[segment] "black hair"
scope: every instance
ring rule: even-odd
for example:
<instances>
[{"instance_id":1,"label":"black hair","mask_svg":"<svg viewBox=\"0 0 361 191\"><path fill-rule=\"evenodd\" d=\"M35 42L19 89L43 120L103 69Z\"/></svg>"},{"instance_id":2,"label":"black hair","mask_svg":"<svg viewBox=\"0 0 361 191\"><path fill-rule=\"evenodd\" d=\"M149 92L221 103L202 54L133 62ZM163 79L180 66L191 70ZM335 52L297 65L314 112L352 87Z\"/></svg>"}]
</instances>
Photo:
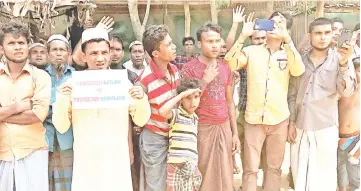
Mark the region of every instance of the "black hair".
<instances>
[{"instance_id":1,"label":"black hair","mask_svg":"<svg viewBox=\"0 0 361 191\"><path fill-rule=\"evenodd\" d=\"M9 22L11 23L3 23L5 24L1 25L0 32L0 45L3 45L4 39L6 34L10 34L14 35L18 37L23 36L26 40L28 44L30 41L30 34L27 26L13 22Z\"/></svg>"},{"instance_id":2,"label":"black hair","mask_svg":"<svg viewBox=\"0 0 361 191\"><path fill-rule=\"evenodd\" d=\"M269 18L270 21L273 17L279 16L279 14L283 15L286 19L286 27L288 30L292 27L293 23L293 19L291 15L288 13L286 13L277 11L273 13L272 13L270 17Z\"/></svg>"},{"instance_id":3,"label":"black hair","mask_svg":"<svg viewBox=\"0 0 361 191\"><path fill-rule=\"evenodd\" d=\"M315 27L315 26L326 25L331 25L332 27L332 21L330 19L322 17L318 18L317 18L310 23L309 26L309 33L311 33Z\"/></svg>"},{"instance_id":4,"label":"black hair","mask_svg":"<svg viewBox=\"0 0 361 191\"><path fill-rule=\"evenodd\" d=\"M109 41L115 40L120 43L122 44L122 48L124 51L124 46L123 39L121 38L117 35L113 34L109 34Z\"/></svg>"},{"instance_id":5,"label":"black hair","mask_svg":"<svg viewBox=\"0 0 361 191\"><path fill-rule=\"evenodd\" d=\"M197 40L200 41L201 41L201 34L204 32L213 31L218 33L221 34L222 30L222 28L217 24L209 23L207 23L202 26L201 27L197 32L196 34L197 36Z\"/></svg>"},{"instance_id":6,"label":"black hair","mask_svg":"<svg viewBox=\"0 0 361 191\"><path fill-rule=\"evenodd\" d=\"M184 37L182 41L183 47L185 44L185 42L190 40L194 43L192 44L195 44L195 39L192 37Z\"/></svg>"},{"instance_id":7,"label":"black hair","mask_svg":"<svg viewBox=\"0 0 361 191\"><path fill-rule=\"evenodd\" d=\"M331 18L332 24L332 25L337 22L342 24L343 26L344 24L344 22L341 18L337 17L332 19Z\"/></svg>"}]
</instances>

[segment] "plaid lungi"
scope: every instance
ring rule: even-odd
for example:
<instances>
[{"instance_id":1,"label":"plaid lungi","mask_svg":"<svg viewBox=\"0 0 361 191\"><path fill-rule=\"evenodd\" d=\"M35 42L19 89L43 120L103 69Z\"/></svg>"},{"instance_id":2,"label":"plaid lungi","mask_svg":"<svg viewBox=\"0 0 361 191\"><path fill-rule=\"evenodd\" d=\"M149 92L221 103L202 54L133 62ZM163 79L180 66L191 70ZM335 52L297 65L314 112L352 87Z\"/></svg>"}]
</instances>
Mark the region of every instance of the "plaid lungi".
<instances>
[{"instance_id":1,"label":"plaid lungi","mask_svg":"<svg viewBox=\"0 0 361 191\"><path fill-rule=\"evenodd\" d=\"M72 149L62 150L60 148L57 140L55 135L54 142L54 152L49 152L49 190L52 191L71 191L72 174L73 168L73 151Z\"/></svg>"},{"instance_id":2,"label":"plaid lungi","mask_svg":"<svg viewBox=\"0 0 361 191\"><path fill-rule=\"evenodd\" d=\"M167 191L195 191L199 190L202 181L201 174L197 166L187 161L182 168L177 167L171 164L167 164Z\"/></svg>"}]
</instances>

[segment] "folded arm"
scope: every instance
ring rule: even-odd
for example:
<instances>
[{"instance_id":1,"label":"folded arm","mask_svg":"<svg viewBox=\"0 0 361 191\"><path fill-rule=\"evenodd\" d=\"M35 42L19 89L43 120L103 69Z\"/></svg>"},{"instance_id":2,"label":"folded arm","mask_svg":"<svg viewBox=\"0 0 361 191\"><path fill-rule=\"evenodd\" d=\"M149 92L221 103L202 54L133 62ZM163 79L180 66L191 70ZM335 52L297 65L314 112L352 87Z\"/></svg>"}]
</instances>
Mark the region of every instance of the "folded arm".
<instances>
[{"instance_id":1,"label":"folded arm","mask_svg":"<svg viewBox=\"0 0 361 191\"><path fill-rule=\"evenodd\" d=\"M18 113L18 108L17 110L16 104L13 104L13 105L6 107L1 107L1 104L0 107L0 122L9 117L14 115Z\"/></svg>"},{"instance_id":2,"label":"folded arm","mask_svg":"<svg viewBox=\"0 0 361 191\"><path fill-rule=\"evenodd\" d=\"M48 74L44 72L43 72L36 76L36 83L33 97L31 99L32 103L32 107L31 110L22 111L21 113L14 114L4 119L3 121L10 123L24 125L35 124L33 123L43 122L46 118L48 114L49 107L51 94L51 82L50 78Z\"/></svg>"},{"instance_id":3,"label":"folded arm","mask_svg":"<svg viewBox=\"0 0 361 191\"><path fill-rule=\"evenodd\" d=\"M9 123L17 124L22 125L27 125L36 123L41 122L42 122L36 115L33 111L29 110L24 112L23 112L19 114L13 115L9 117L2 121Z\"/></svg>"}]
</instances>

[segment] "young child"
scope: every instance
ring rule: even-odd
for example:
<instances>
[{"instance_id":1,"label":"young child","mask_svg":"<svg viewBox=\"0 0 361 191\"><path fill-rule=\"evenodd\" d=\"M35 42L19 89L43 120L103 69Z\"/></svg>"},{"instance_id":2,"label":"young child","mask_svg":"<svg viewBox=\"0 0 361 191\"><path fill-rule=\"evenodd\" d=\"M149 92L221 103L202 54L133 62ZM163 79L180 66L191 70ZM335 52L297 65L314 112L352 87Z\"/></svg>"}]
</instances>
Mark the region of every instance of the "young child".
<instances>
[{"instance_id":1,"label":"young child","mask_svg":"<svg viewBox=\"0 0 361 191\"><path fill-rule=\"evenodd\" d=\"M177 96L165 103L160 109L160 115L167 119L170 124L169 137L169 149L167 165L167 191L193 191L199 189L201 182L201 174L197 167L198 160L197 143L197 134L198 118L195 112L200 102L201 86L199 80L192 78L182 81L177 88ZM174 108L179 101L180 103L179 108Z\"/></svg>"}]
</instances>

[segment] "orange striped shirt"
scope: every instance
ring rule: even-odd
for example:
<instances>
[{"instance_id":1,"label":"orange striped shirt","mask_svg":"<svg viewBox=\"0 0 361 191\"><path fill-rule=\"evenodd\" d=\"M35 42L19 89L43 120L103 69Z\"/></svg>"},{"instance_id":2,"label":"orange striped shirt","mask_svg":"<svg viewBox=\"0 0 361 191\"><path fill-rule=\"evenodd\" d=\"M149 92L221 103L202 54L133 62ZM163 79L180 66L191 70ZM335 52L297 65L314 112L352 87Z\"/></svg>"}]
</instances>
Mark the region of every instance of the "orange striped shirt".
<instances>
[{"instance_id":1,"label":"orange striped shirt","mask_svg":"<svg viewBox=\"0 0 361 191\"><path fill-rule=\"evenodd\" d=\"M160 107L165 103L176 95L176 89L179 84L180 76L177 68L175 65L168 63L168 69L169 75L164 74L158 67L152 59L140 75L137 80L145 89L144 91L147 93L151 109L151 115L150 119L145 126L147 128L155 133L165 136L168 136L169 126L166 119L159 115L159 111Z\"/></svg>"}]
</instances>

